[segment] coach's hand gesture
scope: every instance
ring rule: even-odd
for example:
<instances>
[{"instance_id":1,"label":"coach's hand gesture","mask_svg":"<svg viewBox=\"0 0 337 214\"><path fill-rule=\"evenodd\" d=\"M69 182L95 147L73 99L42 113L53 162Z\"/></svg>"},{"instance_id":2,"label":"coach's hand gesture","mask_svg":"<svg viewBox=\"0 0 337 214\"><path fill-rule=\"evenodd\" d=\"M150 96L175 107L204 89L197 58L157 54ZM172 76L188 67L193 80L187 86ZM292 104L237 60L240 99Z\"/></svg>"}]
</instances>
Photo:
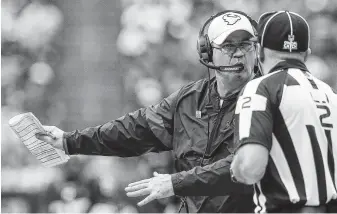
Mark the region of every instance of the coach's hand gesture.
<instances>
[{"instance_id":1,"label":"coach's hand gesture","mask_svg":"<svg viewBox=\"0 0 337 214\"><path fill-rule=\"evenodd\" d=\"M43 126L44 130L45 128L46 133L42 133L40 132L35 134L36 138L49 144L58 149L60 149L64 151L63 144L63 135L64 131L54 126Z\"/></svg>"},{"instance_id":2,"label":"coach's hand gesture","mask_svg":"<svg viewBox=\"0 0 337 214\"><path fill-rule=\"evenodd\" d=\"M141 201L136 205L141 206L142 206L156 199L166 198L174 195L174 192L172 183L171 179L171 175L167 174L159 174L156 172L154 172L154 177L129 184L125 189L126 193L127 191L127 196L132 197L147 196L146 198Z\"/></svg>"}]
</instances>

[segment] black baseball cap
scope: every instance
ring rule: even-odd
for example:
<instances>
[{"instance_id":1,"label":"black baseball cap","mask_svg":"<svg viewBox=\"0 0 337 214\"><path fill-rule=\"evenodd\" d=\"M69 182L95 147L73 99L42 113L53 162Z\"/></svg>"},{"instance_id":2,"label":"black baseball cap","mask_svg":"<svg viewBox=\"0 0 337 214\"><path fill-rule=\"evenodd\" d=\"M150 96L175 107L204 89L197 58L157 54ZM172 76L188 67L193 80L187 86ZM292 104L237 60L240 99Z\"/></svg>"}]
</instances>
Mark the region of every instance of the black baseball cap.
<instances>
[{"instance_id":1,"label":"black baseball cap","mask_svg":"<svg viewBox=\"0 0 337 214\"><path fill-rule=\"evenodd\" d=\"M261 47L265 47L273 50L285 52L304 52L308 50L310 41L310 31L309 26L307 22L303 17L296 13L288 11L275 11L273 12L265 13L260 16L258 23L258 40L261 46Z\"/></svg>"}]
</instances>

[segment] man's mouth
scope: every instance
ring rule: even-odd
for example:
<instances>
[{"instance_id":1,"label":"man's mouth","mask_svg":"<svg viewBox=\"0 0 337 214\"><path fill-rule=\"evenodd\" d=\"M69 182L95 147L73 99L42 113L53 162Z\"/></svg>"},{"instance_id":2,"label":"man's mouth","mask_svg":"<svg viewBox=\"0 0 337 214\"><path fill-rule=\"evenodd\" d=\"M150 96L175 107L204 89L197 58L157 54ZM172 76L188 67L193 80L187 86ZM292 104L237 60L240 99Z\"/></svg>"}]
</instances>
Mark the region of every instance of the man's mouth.
<instances>
[{"instance_id":1,"label":"man's mouth","mask_svg":"<svg viewBox=\"0 0 337 214\"><path fill-rule=\"evenodd\" d=\"M236 72L238 73L242 71L243 69L244 71L244 67L245 67L243 63L237 63L237 64L230 66L229 66L221 70L223 71L232 72Z\"/></svg>"}]
</instances>

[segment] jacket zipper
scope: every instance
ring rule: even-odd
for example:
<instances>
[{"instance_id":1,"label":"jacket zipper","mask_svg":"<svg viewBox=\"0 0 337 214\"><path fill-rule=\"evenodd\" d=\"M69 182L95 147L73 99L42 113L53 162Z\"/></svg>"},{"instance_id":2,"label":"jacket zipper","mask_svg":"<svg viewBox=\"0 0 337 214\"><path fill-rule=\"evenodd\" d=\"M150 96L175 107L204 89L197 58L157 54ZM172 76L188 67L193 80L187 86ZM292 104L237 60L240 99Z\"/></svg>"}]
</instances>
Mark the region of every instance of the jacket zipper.
<instances>
[{"instance_id":1,"label":"jacket zipper","mask_svg":"<svg viewBox=\"0 0 337 214\"><path fill-rule=\"evenodd\" d=\"M221 123L221 121L224 115L225 111L224 105L223 107L221 107L219 114L217 116L216 122L214 127L213 128L211 132L211 135L207 144L206 149L206 155L209 156L209 153L210 147L214 139L216 132L218 129Z\"/></svg>"}]
</instances>

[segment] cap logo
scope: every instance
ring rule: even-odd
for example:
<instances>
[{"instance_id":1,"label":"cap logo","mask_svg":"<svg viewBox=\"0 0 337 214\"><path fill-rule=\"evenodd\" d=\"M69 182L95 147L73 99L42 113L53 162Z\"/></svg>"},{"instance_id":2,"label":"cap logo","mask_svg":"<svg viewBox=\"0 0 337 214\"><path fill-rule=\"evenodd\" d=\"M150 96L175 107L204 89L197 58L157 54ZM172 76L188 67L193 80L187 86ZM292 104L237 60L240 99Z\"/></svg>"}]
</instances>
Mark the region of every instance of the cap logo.
<instances>
[{"instance_id":1,"label":"cap logo","mask_svg":"<svg viewBox=\"0 0 337 214\"><path fill-rule=\"evenodd\" d=\"M291 52L293 51L291 50L297 50L298 48L297 42L295 40L295 36L293 35L288 35L288 41L284 41L283 48L283 49L288 50Z\"/></svg>"},{"instance_id":2,"label":"cap logo","mask_svg":"<svg viewBox=\"0 0 337 214\"><path fill-rule=\"evenodd\" d=\"M241 17L235 14L231 13L226 13L226 14L222 16L222 18L227 25L232 25L236 24L240 19L241 21Z\"/></svg>"}]
</instances>

